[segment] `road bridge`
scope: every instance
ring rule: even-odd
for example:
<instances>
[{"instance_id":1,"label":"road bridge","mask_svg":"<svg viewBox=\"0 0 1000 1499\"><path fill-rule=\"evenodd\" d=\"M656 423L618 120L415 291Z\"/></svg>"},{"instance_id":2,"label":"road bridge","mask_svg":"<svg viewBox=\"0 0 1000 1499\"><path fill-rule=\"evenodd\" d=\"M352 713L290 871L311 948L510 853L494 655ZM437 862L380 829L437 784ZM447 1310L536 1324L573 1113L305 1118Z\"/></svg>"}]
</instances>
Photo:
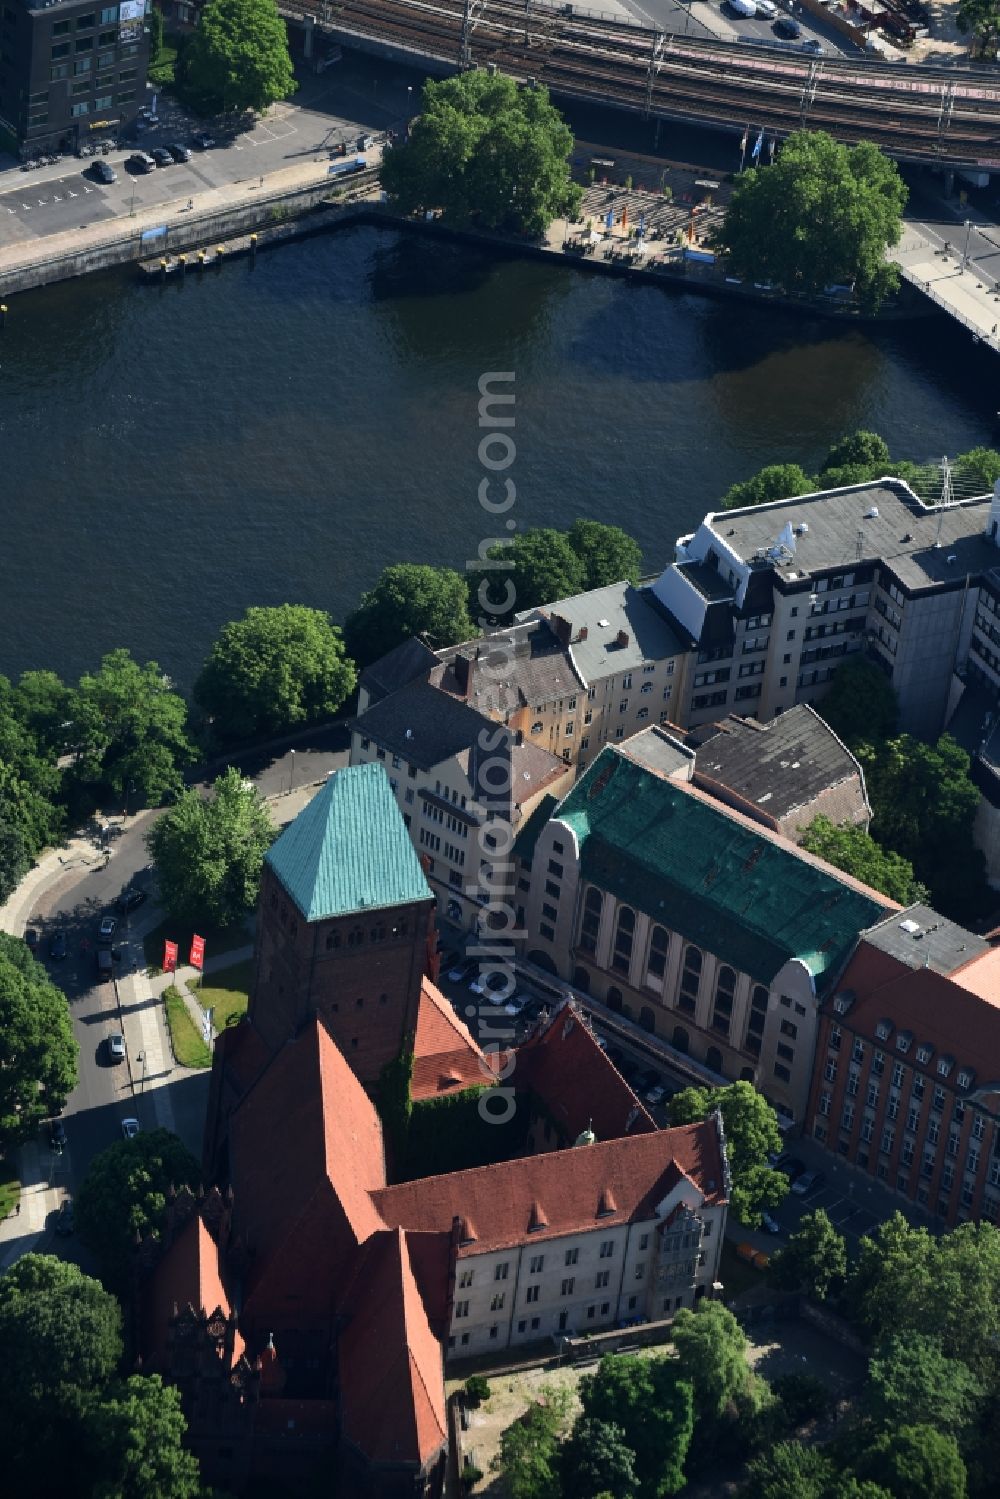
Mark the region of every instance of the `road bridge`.
<instances>
[{"instance_id":1,"label":"road bridge","mask_svg":"<svg viewBox=\"0 0 1000 1499\"><path fill-rule=\"evenodd\" d=\"M870 59L812 57L795 49L778 51L741 43L666 34L636 23L573 12L573 7L544 0L278 0L285 17L357 48L443 73L476 66L492 67L526 82L545 84L557 97L610 105L647 117L743 132L748 126L779 138L803 127L823 129L844 142L873 141L898 160L941 167L1000 171L1000 81L988 69L903 65Z\"/></svg>"}]
</instances>

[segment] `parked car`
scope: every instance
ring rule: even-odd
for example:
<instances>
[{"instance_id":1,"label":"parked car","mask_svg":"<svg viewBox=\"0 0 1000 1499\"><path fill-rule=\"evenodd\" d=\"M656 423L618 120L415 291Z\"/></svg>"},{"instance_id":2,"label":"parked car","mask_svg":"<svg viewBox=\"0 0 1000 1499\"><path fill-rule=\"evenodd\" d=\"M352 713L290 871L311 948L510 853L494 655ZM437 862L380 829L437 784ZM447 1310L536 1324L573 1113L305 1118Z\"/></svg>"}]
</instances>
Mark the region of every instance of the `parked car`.
<instances>
[{"instance_id":1,"label":"parked car","mask_svg":"<svg viewBox=\"0 0 1000 1499\"><path fill-rule=\"evenodd\" d=\"M737 1257L749 1263L759 1270L766 1270L770 1262L770 1256L765 1252L757 1249L748 1242L737 1244L736 1251Z\"/></svg>"},{"instance_id":2,"label":"parked car","mask_svg":"<svg viewBox=\"0 0 1000 1499\"><path fill-rule=\"evenodd\" d=\"M131 887L122 891L116 903L119 911L126 914L140 907L148 898L148 892L135 887Z\"/></svg>"},{"instance_id":3,"label":"parked car","mask_svg":"<svg viewBox=\"0 0 1000 1499\"><path fill-rule=\"evenodd\" d=\"M61 1119L51 1120L48 1126L49 1143L54 1153L61 1154L67 1142L65 1127Z\"/></svg>"},{"instance_id":4,"label":"parked car","mask_svg":"<svg viewBox=\"0 0 1000 1499\"><path fill-rule=\"evenodd\" d=\"M783 16L774 21L772 29L776 35L784 39L796 40L800 38L802 30L800 23L790 17Z\"/></svg>"},{"instance_id":5,"label":"parked car","mask_svg":"<svg viewBox=\"0 0 1000 1499\"><path fill-rule=\"evenodd\" d=\"M475 960L467 959L462 959L453 966L447 973L447 979L452 982L459 983L469 978L474 971L476 966Z\"/></svg>"},{"instance_id":6,"label":"parked car","mask_svg":"<svg viewBox=\"0 0 1000 1499\"><path fill-rule=\"evenodd\" d=\"M49 944L49 957L55 960L61 960L66 957L67 949L67 941L65 932L59 930L51 938Z\"/></svg>"},{"instance_id":7,"label":"parked car","mask_svg":"<svg viewBox=\"0 0 1000 1499\"><path fill-rule=\"evenodd\" d=\"M804 1196L818 1188L825 1179L825 1174L821 1171L805 1171L796 1177L791 1186L791 1191L797 1195Z\"/></svg>"},{"instance_id":8,"label":"parked car","mask_svg":"<svg viewBox=\"0 0 1000 1499\"><path fill-rule=\"evenodd\" d=\"M191 158L191 152L190 148L180 143L170 143L167 148L173 160L179 163L188 162Z\"/></svg>"},{"instance_id":9,"label":"parked car","mask_svg":"<svg viewBox=\"0 0 1000 1499\"><path fill-rule=\"evenodd\" d=\"M765 1230L772 1234L777 1234L781 1232L781 1227L777 1219L768 1212L764 1211L762 1214L762 1225Z\"/></svg>"},{"instance_id":10,"label":"parked car","mask_svg":"<svg viewBox=\"0 0 1000 1499\"><path fill-rule=\"evenodd\" d=\"M138 1120L133 1117L123 1118L121 1126L123 1137L127 1140L135 1139L141 1128Z\"/></svg>"},{"instance_id":11,"label":"parked car","mask_svg":"<svg viewBox=\"0 0 1000 1499\"><path fill-rule=\"evenodd\" d=\"M778 1158L775 1168L787 1176L790 1182L794 1182L806 1169L803 1161L790 1155L783 1155Z\"/></svg>"},{"instance_id":12,"label":"parked car","mask_svg":"<svg viewBox=\"0 0 1000 1499\"><path fill-rule=\"evenodd\" d=\"M117 174L110 164L101 158L97 158L89 169L90 174L98 181L104 184L112 184L118 181Z\"/></svg>"},{"instance_id":13,"label":"parked car","mask_svg":"<svg viewBox=\"0 0 1000 1499\"><path fill-rule=\"evenodd\" d=\"M485 975L478 973L472 979L469 985L470 992L486 998L489 1003L496 1005L504 1004L510 996L510 983L508 977L505 973L489 969Z\"/></svg>"},{"instance_id":14,"label":"parked car","mask_svg":"<svg viewBox=\"0 0 1000 1499\"><path fill-rule=\"evenodd\" d=\"M56 1214L54 1226L55 1231L58 1235L65 1236L71 1235L74 1231L75 1226L74 1211L72 1200L67 1198L61 1204Z\"/></svg>"},{"instance_id":15,"label":"parked car","mask_svg":"<svg viewBox=\"0 0 1000 1499\"><path fill-rule=\"evenodd\" d=\"M757 9L756 0L728 0L729 6L734 13L743 18L753 18L757 13Z\"/></svg>"},{"instance_id":16,"label":"parked car","mask_svg":"<svg viewBox=\"0 0 1000 1499\"><path fill-rule=\"evenodd\" d=\"M161 168L169 167L174 164L174 158L169 150L163 147L153 147L150 153L155 163L156 167Z\"/></svg>"},{"instance_id":17,"label":"parked car","mask_svg":"<svg viewBox=\"0 0 1000 1499\"><path fill-rule=\"evenodd\" d=\"M100 921L98 934L102 943L110 943L111 940L117 927L117 922L115 918L109 915L105 915Z\"/></svg>"},{"instance_id":18,"label":"parked car","mask_svg":"<svg viewBox=\"0 0 1000 1499\"><path fill-rule=\"evenodd\" d=\"M205 132L196 132L192 138L194 145L200 150L207 150L215 146L215 139Z\"/></svg>"},{"instance_id":19,"label":"parked car","mask_svg":"<svg viewBox=\"0 0 1000 1499\"><path fill-rule=\"evenodd\" d=\"M123 1033L111 1033L107 1038L107 1047L109 1058L114 1064L124 1061L126 1053Z\"/></svg>"},{"instance_id":20,"label":"parked car","mask_svg":"<svg viewBox=\"0 0 1000 1499\"><path fill-rule=\"evenodd\" d=\"M774 0L755 0L756 8L756 14L761 17L766 19L773 20L777 15L777 5Z\"/></svg>"},{"instance_id":21,"label":"parked car","mask_svg":"<svg viewBox=\"0 0 1000 1499\"><path fill-rule=\"evenodd\" d=\"M506 1014L513 1016L521 1016L526 1010L529 1002L527 994L513 995L505 1002L504 1007Z\"/></svg>"},{"instance_id":22,"label":"parked car","mask_svg":"<svg viewBox=\"0 0 1000 1499\"><path fill-rule=\"evenodd\" d=\"M35 929L30 927L25 930L24 936L24 940L29 949L33 952L37 950L39 943L39 932Z\"/></svg>"},{"instance_id":23,"label":"parked car","mask_svg":"<svg viewBox=\"0 0 1000 1499\"><path fill-rule=\"evenodd\" d=\"M825 56L825 50L821 42L816 38L808 38L802 44L802 51L815 56Z\"/></svg>"},{"instance_id":24,"label":"parked car","mask_svg":"<svg viewBox=\"0 0 1000 1499\"><path fill-rule=\"evenodd\" d=\"M156 162L151 155L143 151L138 151L129 156L125 164L127 169L139 174L147 174L156 170Z\"/></svg>"}]
</instances>

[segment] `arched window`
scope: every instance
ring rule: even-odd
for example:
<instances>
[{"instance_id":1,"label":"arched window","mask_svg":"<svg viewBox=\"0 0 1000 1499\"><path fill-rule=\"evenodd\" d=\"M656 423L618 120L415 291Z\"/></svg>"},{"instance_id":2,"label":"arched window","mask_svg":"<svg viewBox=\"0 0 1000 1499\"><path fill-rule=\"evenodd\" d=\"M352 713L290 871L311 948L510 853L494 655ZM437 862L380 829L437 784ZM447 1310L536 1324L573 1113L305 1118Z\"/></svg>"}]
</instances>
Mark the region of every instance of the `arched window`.
<instances>
[{"instance_id":1,"label":"arched window","mask_svg":"<svg viewBox=\"0 0 1000 1499\"><path fill-rule=\"evenodd\" d=\"M769 994L768 989L762 985L755 985L751 992L750 1010L747 1025L744 1049L755 1056L760 1057L763 1032L765 1028Z\"/></svg>"},{"instance_id":2,"label":"arched window","mask_svg":"<svg viewBox=\"0 0 1000 1499\"><path fill-rule=\"evenodd\" d=\"M683 968L677 1003L679 1008L687 1014L695 1014L699 990L702 966L702 955L699 949L689 944L685 949Z\"/></svg>"},{"instance_id":3,"label":"arched window","mask_svg":"<svg viewBox=\"0 0 1000 1499\"><path fill-rule=\"evenodd\" d=\"M662 993L664 976L669 948L669 935L663 927L657 925L652 927L647 959L645 983L647 987L658 993Z\"/></svg>"},{"instance_id":4,"label":"arched window","mask_svg":"<svg viewBox=\"0 0 1000 1499\"><path fill-rule=\"evenodd\" d=\"M706 1054L705 1065L712 1071L718 1074L722 1075L723 1065L722 1055L718 1048L710 1047Z\"/></svg>"},{"instance_id":5,"label":"arched window","mask_svg":"<svg viewBox=\"0 0 1000 1499\"><path fill-rule=\"evenodd\" d=\"M326 949L328 950L340 948L341 943L341 937L338 931L333 931L327 934L326 943Z\"/></svg>"},{"instance_id":6,"label":"arched window","mask_svg":"<svg viewBox=\"0 0 1000 1499\"><path fill-rule=\"evenodd\" d=\"M643 1029L650 1033L655 1034L655 1015L653 1009L648 1006L643 1006L640 1011L639 1023Z\"/></svg>"},{"instance_id":7,"label":"arched window","mask_svg":"<svg viewBox=\"0 0 1000 1499\"><path fill-rule=\"evenodd\" d=\"M621 906L618 911L611 966L613 970L627 976L630 969L635 923L635 914L628 906Z\"/></svg>"},{"instance_id":8,"label":"arched window","mask_svg":"<svg viewBox=\"0 0 1000 1499\"><path fill-rule=\"evenodd\" d=\"M736 974L732 968L722 964L718 970L716 984L712 1020L712 1028L724 1036L728 1037L736 983Z\"/></svg>"},{"instance_id":9,"label":"arched window","mask_svg":"<svg viewBox=\"0 0 1000 1499\"><path fill-rule=\"evenodd\" d=\"M595 886L589 886L584 901L579 943L581 950L592 954L596 953L603 905L603 895Z\"/></svg>"},{"instance_id":10,"label":"arched window","mask_svg":"<svg viewBox=\"0 0 1000 1499\"><path fill-rule=\"evenodd\" d=\"M623 1007L623 997L621 991L616 987L610 987L607 993L606 1002L608 1007L614 1011L620 1013Z\"/></svg>"},{"instance_id":11,"label":"arched window","mask_svg":"<svg viewBox=\"0 0 1000 1499\"><path fill-rule=\"evenodd\" d=\"M687 1054L689 1050L689 1036L687 1030L683 1027L678 1025L674 1029L671 1043L675 1050L682 1053Z\"/></svg>"},{"instance_id":12,"label":"arched window","mask_svg":"<svg viewBox=\"0 0 1000 1499\"><path fill-rule=\"evenodd\" d=\"M590 986L590 976L587 970L579 966L574 968L572 982L574 987L584 993L588 993Z\"/></svg>"}]
</instances>

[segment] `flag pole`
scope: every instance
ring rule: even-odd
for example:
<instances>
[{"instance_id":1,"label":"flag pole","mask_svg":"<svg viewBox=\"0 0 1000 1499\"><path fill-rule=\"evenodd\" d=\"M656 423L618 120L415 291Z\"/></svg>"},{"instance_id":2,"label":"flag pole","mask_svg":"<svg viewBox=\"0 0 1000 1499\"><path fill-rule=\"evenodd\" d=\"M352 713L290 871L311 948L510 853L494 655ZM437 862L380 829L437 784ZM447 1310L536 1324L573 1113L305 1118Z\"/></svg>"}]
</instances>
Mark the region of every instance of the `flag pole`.
<instances>
[{"instance_id":1,"label":"flag pole","mask_svg":"<svg viewBox=\"0 0 1000 1499\"><path fill-rule=\"evenodd\" d=\"M741 142L741 153L739 171L740 175L744 169L746 148L748 141L750 129L750 123L748 122L743 134Z\"/></svg>"}]
</instances>

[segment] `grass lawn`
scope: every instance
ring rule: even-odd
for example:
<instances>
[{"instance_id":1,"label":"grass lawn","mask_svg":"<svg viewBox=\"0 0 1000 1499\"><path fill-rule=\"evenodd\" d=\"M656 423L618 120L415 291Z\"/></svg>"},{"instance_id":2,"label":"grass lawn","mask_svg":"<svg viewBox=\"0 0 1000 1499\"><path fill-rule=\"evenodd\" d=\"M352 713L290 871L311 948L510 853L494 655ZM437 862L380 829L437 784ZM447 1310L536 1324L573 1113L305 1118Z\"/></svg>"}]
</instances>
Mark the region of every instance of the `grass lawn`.
<instances>
[{"instance_id":1,"label":"grass lawn","mask_svg":"<svg viewBox=\"0 0 1000 1499\"><path fill-rule=\"evenodd\" d=\"M161 87L166 87L174 83L178 47L165 37L155 62L148 67L148 75L149 81Z\"/></svg>"},{"instance_id":2,"label":"grass lawn","mask_svg":"<svg viewBox=\"0 0 1000 1499\"><path fill-rule=\"evenodd\" d=\"M181 1065L194 1068L206 1068L211 1066L211 1051L203 1039L189 1013L183 998L177 989L171 986L165 990L163 995L168 1025L175 1059Z\"/></svg>"},{"instance_id":3,"label":"grass lawn","mask_svg":"<svg viewBox=\"0 0 1000 1499\"><path fill-rule=\"evenodd\" d=\"M12 1162L4 1158L0 1158L0 1220L6 1218L13 1210L20 1197L21 1187L16 1168Z\"/></svg>"},{"instance_id":4,"label":"grass lawn","mask_svg":"<svg viewBox=\"0 0 1000 1499\"><path fill-rule=\"evenodd\" d=\"M725 1299L728 1303L735 1297L746 1291L751 1290L765 1283L765 1273L737 1257L735 1244L727 1238L723 1242L719 1274L725 1288Z\"/></svg>"},{"instance_id":5,"label":"grass lawn","mask_svg":"<svg viewBox=\"0 0 1000 1499\"><path fill-rule=\"evenodd\" d=\"M201 979L193 981L189 987L198 993L199 1001L205 1009L213 1009L213 1021L216 1031L221 1031L230 1022L230 1018L242 1016L247 1010L249 989L252 978L253 963L250 958L210 974L207 982Z\"/></svg>"},{"instance_id":6,"label":"grass lawn","mask_svg":"<svg viewBox=\"0 0 1000 1499\"><path fill-rule=\"evenodd\" d=\"M171 918L167 917L143 938L145 962L153 975L162 972L165 938L178 943L178 966L186 966L190 948L192 930ZM248 918L249 923L223 930L203 929L201 933L205 938L206 956L210 958L221 953L236 951L253 944L253 930L252 919Z\"/></svg>"}]
</instances>

